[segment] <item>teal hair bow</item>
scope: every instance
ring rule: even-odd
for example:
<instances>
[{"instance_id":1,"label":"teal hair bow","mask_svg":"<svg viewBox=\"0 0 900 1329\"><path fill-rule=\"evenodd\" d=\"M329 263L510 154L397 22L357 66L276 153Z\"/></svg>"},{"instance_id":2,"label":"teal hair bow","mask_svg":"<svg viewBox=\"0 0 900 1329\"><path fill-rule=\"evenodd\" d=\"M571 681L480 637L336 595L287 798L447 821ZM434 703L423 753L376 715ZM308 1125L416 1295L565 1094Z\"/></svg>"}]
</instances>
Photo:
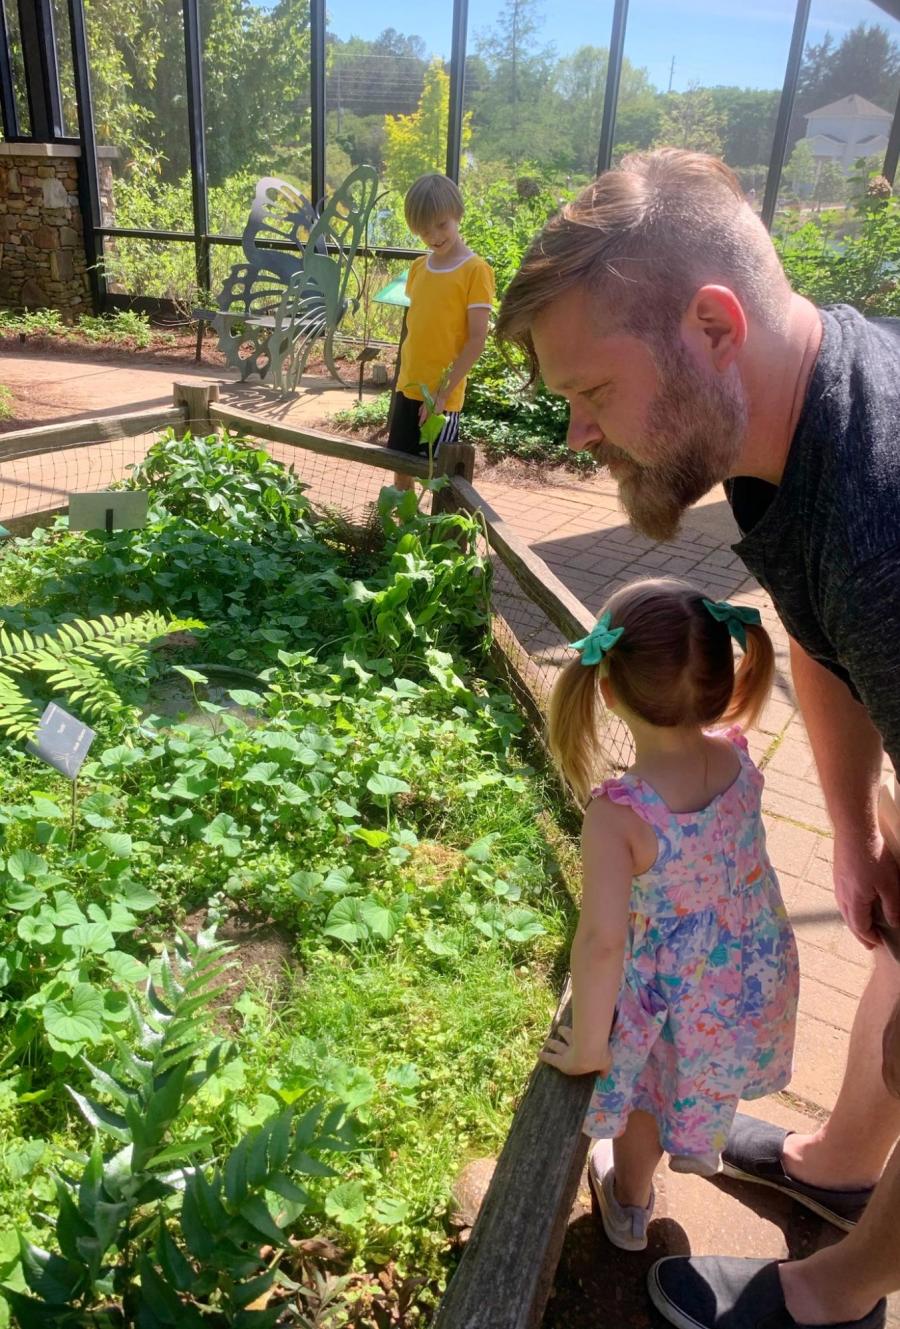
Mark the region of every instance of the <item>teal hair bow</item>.
<instances>
[{"instance_id":1,"label":"teal hair bow","mask_svg":"<svg viewBox=\"0 0 900 1329\"><path fill-rule=\"evenodd\" d=\"M738 642L742 649L746 651L747 643L745 625L761 625L761 616L757 610L749 607L732 605L728 602L713 602L707 599L703 599L703 605L714 619L726 625L731 636Z\"/></svg>"},{"instance_id":2,"label":"teal hair bow","mask_svg":"<svg viewBox=\"0 0 900 1329\"><path fill-rule=\"evenodd\" d=\"M581 664L587 666L598 666L607 654L623 635L624 627L611 628L611 614L608 610L597 622L589 634L578 641L570 643L571 647L581 653Z\"/></svg>"}]
</instances>

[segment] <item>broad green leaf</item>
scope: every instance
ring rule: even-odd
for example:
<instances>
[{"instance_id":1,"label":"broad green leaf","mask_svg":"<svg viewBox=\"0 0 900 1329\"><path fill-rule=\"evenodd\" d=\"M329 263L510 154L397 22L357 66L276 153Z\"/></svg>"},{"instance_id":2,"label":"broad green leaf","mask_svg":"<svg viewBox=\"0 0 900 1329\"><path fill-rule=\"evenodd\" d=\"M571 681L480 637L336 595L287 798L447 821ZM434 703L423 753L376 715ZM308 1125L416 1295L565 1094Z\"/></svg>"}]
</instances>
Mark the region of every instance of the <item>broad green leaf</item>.
<instances>
[{"instance_id":1,"label":"broad green leaf","mask_svg":"<svg viewBox=\"0 0 900 1329\"><path fill-rule=\"evenodd\" d=\"M117 808L116 800L109 794L101 792L95 792L81 801L80 806L80 813L87 824L102 830L112 829L115 824L115 815Z\"/></svg>"},{"instance_id":2,"label":"broad green leaf","mask_svg":"<svg viewBox=\"0 0 900 1329\"><path fill-rule=\"evenodd\" d=\"M352 833L354 837L375 848L381 847L390 841L390 837L389 833L383 830L366 828L361 826L355 828Z\"/></svg>"},{"instance_id":3,"label":"broad green leaf","mask_svg":"<svg viewBox=\"0 0 900 1329\"><path fill-rule=\"evenodd\" d=\"M362 1182L355 1180L342 1183L329 1192L325 1199L325 1213L343 1226L352 1226L361 1222L366 1212L366 1199Z\"/></svg>"},{"instance_id":4,"label":"broad green leaf","mask_svg":"<svg viewBox=\"0 0 900 1329\"><path fill-rule=\"evenodd\" d=\"M280 769L277 763L271 762L263 762L252 765L244 774L243 779L249 783L256 783L266 785L270 785L278 774Z\"/></svg>"},{"instance_id":5,"label":"broad green leaf","mask_svg":"<svg viewBox=\"0 0 900 1329\"><path fill-rule=\"evenodd\" d=\"M207 677L203 674L197 671L184 666L173 665L171 670L179 674L192 684L197 685L206 685L208 681Z\"/></svg>"},{"instance_id":6,"label":"broad green leaf","mask_svg":"<svg viewBox=\"0 0 900 1329\"><path fill-rule=\"evenodd\" d=\"M262 706L265 702L265 698L257 692L244 689L229 690L227 695L239 706L250 708Z\"/></svg>"},{"instance_id":7,"label":"broad green leaf","mask_svg":"<svg viewBox=\"0 0 900 1329\"><path fill-rule=\"evenodd\" d=\"M228 813L220 813L203 829L202 838L211 847L221 849L225 856L231 858L238 857L241 853L243 841L243 833L237 822Z\"/></svg>"},{"instance_id":8,"label":"broad green leaf","mask_svg":"<svg viewBox=\"0 0 900 1329\"><path fill-rule=\"evenodd\" d=\"M323 932L327 935L336 937L353 945L369 936L369 929L361 914L361 900L351 897L338 900L329 912Z\"/></svg>"},{"instance_id":9,"label":"broad green leaf","mask_svg":"<svg viewBox=\"0 0 900 1329\"><path fill-rule=\"evenodd\" d=\"M139 883L130 881L122 887L122 897L128 908L136 912L144 912L153 908L159 903L159 896Z\"/></svg>"},{"instance_id":10,"label":"broad green leaf","mask_svg":"<svg viewBox=\"0 0 900 1329\"><path fill-rule=\"evenodd\" d=\"M404 781L377 771L367 781L367 789L378 797L388 798L398 794L410 792L410 785Z\"/></svg>"},{"instance_id":11,"label":"broad green leaf","mask_svg":"<svg viewBox=\"0 0 900 1329\"><path fill-rule=\"evenodd\" d=\"M103 845L118 859L128 859L132 856L133 848L133 841L130 835L123 833L103 832L98 838Z\"/></svg>"},{"instance_id":12,"label":"broad green leaf","mask_svg":"<svg viewBox=\"0 0 900 1329\"><path fill-rule=\"evenodd\" d=\"M403 915L402 911L398 912L382 905L372 899L367 899L360 902L359 912L361 920L372 933L386 940L390 939L397 930Z\"/></svg>"},{"instance_id":13,"label":"broad green leaf","mask_svg":"<svg viewBox=\"0 0 900 1329\"><path fill-rule=\"evenodd\" d=\"M25 881L4 886L0 886L0 899L7 908L17 912L23 912L29 909L43 898L41 892Z\"/></svg>"},{"instance_id":14,"label":"broad green leaf","mask_svg":"<svg viewBox=\"0 0 900 1329\"><path fill-rule=\"evenodd\" d=\"M77 983L66 999L48 1003L43 1009L43 1020L48 1033L60 1043L94 1043L103 1036L103 1003L101 994L91 984Z\"/></svg>"},{"instance_id":15,"label":"broad green leaf","mask_svg":"<svg viewBox=\"0 0 900 1329\"><path fill-rule=\"evenodd\" d=\"M382 1195L376 1198L373 1205L373 1214L377 1222L385 1226L394 1226L403 1222L407 1219L409 1212L409 1203L401 1198Z\"/></svg>"},{"instance_id":16,"label":"broad green leaf","mask_svg":"<svg viewBox=\"0 0 900 1329\"><path fill-rule=\"evenodd\" d=\"M37 879L47 875L49 871L46 861L40 856L29 850L22 849L11 854L7 860L7 871L12 878L19 882Z\"/></svg>"},{"instance_id":17,"label":"broad green leaf","mask_svg":"<svg viewBox=\"0 0 900 1329\"><path fill-rule=\"evenodd\" d=\"M105 962L116 981L126 985L135 984L145 982L149 972L146 965L131 954L118 950L112 950L104 956Z\"/></svg>"},{"instance_id":18,"label":"broad green leaf","mask_svg":"<svg viewBox=\"0 0 900 1329\"><path fill-rule=\"evenodd\" d=\"M84 922L75 925L65 930L62 937L63 942L75 950L86 950L100 955L115 948L115 940L107 922Z\"/></svg>"},{"instance_id":19,"label":"broad green leaf","mask_svg":"<svg viewBox=\"0 0 900 1329\"><path fill-rule=\"evenodd\" d=\"M42 914L37 916L26 915L19 919L16 930L19 937L27 943L45 946L49 945L54 941L56 934L56 928L53 922Z\"/></svg>"},{"instance_id":20,"label":"broad green leaf","mask_svg":"<svg viewBox=\"0 0 900 1329\"><path fill-rule=\"evenodd\" d=\"M500 837L498 832L491 832L472 843L465 851L466 857L475 862L487 862L491 857L495 843Z\"/></svg>"}]
</instances>

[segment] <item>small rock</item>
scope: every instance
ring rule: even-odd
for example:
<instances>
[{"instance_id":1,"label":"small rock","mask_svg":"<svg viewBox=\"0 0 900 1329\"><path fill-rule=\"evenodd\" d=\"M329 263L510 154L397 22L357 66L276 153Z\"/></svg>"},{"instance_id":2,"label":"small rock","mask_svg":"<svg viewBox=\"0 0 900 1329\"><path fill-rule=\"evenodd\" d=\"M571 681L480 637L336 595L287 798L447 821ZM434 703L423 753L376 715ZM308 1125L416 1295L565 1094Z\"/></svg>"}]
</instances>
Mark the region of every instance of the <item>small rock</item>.
<instances>
[{"instance_id":1,"label":"small rock","mask_svg":"<svg viewBox=\"0 0 900 1329\"><path fill-rule=\"evenodd\" d=\"M474 1225L493 1176L497 1161L493 1156L474 1160L465 1166L458 1176L452 1188L453 1208L450 1215L450 1223L457 1228L468 1229Z\"/></svg>"}]
</instances>

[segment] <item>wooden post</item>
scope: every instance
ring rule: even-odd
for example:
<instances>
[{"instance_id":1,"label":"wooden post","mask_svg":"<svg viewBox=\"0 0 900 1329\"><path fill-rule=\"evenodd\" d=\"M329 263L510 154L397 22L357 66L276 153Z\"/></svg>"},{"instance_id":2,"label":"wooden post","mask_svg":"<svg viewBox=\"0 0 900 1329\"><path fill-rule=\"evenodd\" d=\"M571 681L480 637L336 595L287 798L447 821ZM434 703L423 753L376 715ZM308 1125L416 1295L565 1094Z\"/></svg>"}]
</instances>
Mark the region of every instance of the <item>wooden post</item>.
<instances>
[{"instance_id":1,"label":"wooden post","mask_svg":"<svg viewBox=\"0 0 900 1329\"><path fill-rule=\"evenodd\" d=\"M184 409L187 417L186 424L187 431L198 437L204 437L216 431L210 416L210 403L218 401L219 384L200 380L176 380L173 385L173 396L174 404Z\"/></svg>"},{"instance_id":2,"label":"wooden post","mask_svg":"<svg viewBox=\"0 0 900 1329\"><path fill-rule=\"evenodd\" d=\"M435 464L435 476L461 477L471 483L474 473L475 449L472 444L460 442L441 444ZM452 489L448 486L434 493L432 497L432 515L457 510L458 504Z\"/></svg>"}]
</instances>

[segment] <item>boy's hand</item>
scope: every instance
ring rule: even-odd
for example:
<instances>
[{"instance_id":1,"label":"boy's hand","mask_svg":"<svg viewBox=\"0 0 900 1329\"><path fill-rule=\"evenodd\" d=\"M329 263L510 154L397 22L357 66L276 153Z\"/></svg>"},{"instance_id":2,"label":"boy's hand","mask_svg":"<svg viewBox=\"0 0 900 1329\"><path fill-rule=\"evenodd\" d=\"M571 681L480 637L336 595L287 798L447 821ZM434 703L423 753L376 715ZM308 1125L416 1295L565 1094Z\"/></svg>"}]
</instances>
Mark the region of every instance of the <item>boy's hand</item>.
<instances>
[{"instance_id":1,"label":"boy's hand","mask_svg":"<svg viewBox=\"0 0 900 1329\"><path fill-rule=\"evenodd\" d=\"M445 410L448 393L444 390L439 392L435 398L434 405L434 414L443 414Z\"/></svg>"},{"instance_id":2,"label":"boy's hand","mask_svg":"<svg viewBox=\"0 0 900 1329\"><path fill-rule=\"evenodd\" d=\"M424 425L428 417L429 413L427 403L423 401L420 405L418 416L418 422L420 427Z\"/></svg>"},{"instance_id":3,"label":"boy's hand","mask_svg":"<svg viewBox=\"0 0 900 1329\"><path fill-rule=\"evenodd\" d=\"M608 1043L600 1050L583 1049L575 1042L573 1029L568 1026L559 1026L556 1038L549 1038L539 1053L539 1059L564 1074L574 1076L592 1073L604 1075L609 1071L612 1059Z\"/></svg>"}]
</instances>

